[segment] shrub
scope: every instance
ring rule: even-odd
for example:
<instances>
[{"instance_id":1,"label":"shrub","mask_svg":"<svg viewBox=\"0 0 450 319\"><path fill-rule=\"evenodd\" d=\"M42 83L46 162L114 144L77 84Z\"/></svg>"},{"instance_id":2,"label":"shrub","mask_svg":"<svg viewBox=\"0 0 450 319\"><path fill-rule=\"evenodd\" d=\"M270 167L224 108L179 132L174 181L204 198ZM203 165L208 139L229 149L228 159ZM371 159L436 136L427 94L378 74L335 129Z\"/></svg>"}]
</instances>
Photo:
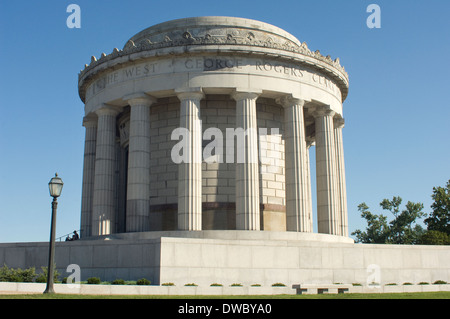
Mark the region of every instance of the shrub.
<instances>
[{"instance_id":1,"label":"shrub","mask_svg":"<svg viewBox=\"0 0 450 319\"><path fill-rule=\"evenodd\" d=\"M352 283L352 286L362 286L362 284L360 283Z\"/></svg>"},{"instance_id":2,"label":"shrub","mask_svg":"<svg viewBox=\"0 0 450 319\"><path fill-rule=\"evenodd\" d=\"M18 274L21 280L21 282L33 282L33 281L36 276L35 269L36 268L32 267L24 270L19 269L19 270Z\"/></svg>"},{"instance_id":3,"label":"shrub","mask_svg":"<svg viewBox=\"0 0 450 319\"><path fill-rule=\"evenodd\" d=\"M242 287L242 284L238 283L234 283L229 286L233 287Z\"/></svg>"},{"instance_id":4,"label":"shrub","mask_svg":"<svg viewBox=\"0 0 450 319\"><path fill-rule=\"evenodd\" d=\"M42 272L38 274L35 280L35 282L40 283L45 283L47 282L48 272L48 267L41 267L42 271ZM56 269L54 269L54 282L57 283L59 275L60 275Z\"/></svg>"},{"instance_id":5,"label":"shrub","mask_svg":"<svg viewBox=\"0 0 450 319\"><path fill-rule=\"evenodd\" d=\"M163 283L162 286L175 286L175 284L171 282L167 282L169 283Z\"/></svg>"},{"instance_id":6,"label":"shrub","mask_svg":"<svg viewBox=\"0 0 450 319\"><path fill-rule=\"evenodd\" d=\"M9 268L5 265L1 268L0 269L0 282L8 282L9 276Z\"/></svg>"},{"instance_id":7,"label":"shrub","mask_svg":"<svg viewBox=\"0 0 450 319\"><path fill-rule=\"evenodd\" d=\"M137 286L138 285L150 285L151 283L148 279L144 278L142 278L136 281Z\"/></svg>"},{"instance_id":8,"label":"shrub","mask_svg":"<svg viewBox=\"0 0 450 319\"><path fill-rule=\"evenodd\" d=\"M223 285L218 283L214 283L209 286L211 287L222 287Z\"/></svg>"},{"instance_id":9,"label":"shrub","mask_svg":"<svg viewBox=\"0 0 450 319\"><path fill-rule=\"evenodd\" d=\"M47 281L47 275L43 273L41 273L36 277L35 282L38 283L46 283Z\"/></svg>"},{"instance_id":10,"label":"shrub","mask_svg":"<svg viewBox=\"0 0 450 319\"><path fill-rule=\"evenodd\" d=\"M194 283L188 283L183 286L198 286Z\"/></svg>"},{"instance_id":11,"label":"shrub","mask_svg":"<svg viewBox=\"0 0 450 319\"><path fill-rule=\"evenodd\" d=\"M436 285L447 284L447 282L440 280L435 281L433 284Z\"/></svg>"},{"instance_id":12,"label":"shrub","mask_svg":"<svg viewBox=\"0 0 450 319\"><path fill-rule=\"evenodd\" d=\"M125 281L122 279L117 279L111 282L113 283L110 284L115 285L125 285Z\"/></svg>"},{"instance_id":13,"label":"shrub","mask_svg":"<svg viewBox=\"0 0 450 319\"><path fill-rule=\"evenodd\" d=\"M389 283L384 286L395 286L398 284L396 283Z\"/></svg>"},{"instance_id":14,"label":"shrub","mask_svg":"<svg viewBox=\"0 0 450 319\"><path fill-rule=\"evenodd\" d=\"M252 284L251 287L261 287L261 284Z\"/></svg>"},{"instance_id":15,"label":"shrub","mask_svg":"<svg viewBox=\"0 0 450 319\"><path fill-rule=\"evenodd\" d=\"M100 284L101 282L100 278L96 277L91 277L87 279L87 284Z\"/></svg>"},{"instance_id":16,"label":"shrub","mask_svg":"<svg viewBox=\"0 0 450 319\"><path fill-rule=\"evenodd\" d=\"M418 283L418 285L429 285L429 283L427 282L422 282Z\"/></svg>"},{"instance_id":17,"label":"shrub","mask_svg":"<svg viewBox=\"0 0 450 319\"><path fill-rule=\"evenodd\" d=\"M272 284L272 287L286 287L286 285L282 283L276 283Z\"/></svg>"},{"instance_id":18,"label":"shrub","mask_svg":"<svg viewBox=\"0 0 450 319\"><path fill-rule=\"evenodd\" d=\"M22 270L23 269L17 268L18 269L8 268L5 264L0 270L0 282L33 282L36 276L35 269L34 267Z\"/></svg>"}]
</instances>

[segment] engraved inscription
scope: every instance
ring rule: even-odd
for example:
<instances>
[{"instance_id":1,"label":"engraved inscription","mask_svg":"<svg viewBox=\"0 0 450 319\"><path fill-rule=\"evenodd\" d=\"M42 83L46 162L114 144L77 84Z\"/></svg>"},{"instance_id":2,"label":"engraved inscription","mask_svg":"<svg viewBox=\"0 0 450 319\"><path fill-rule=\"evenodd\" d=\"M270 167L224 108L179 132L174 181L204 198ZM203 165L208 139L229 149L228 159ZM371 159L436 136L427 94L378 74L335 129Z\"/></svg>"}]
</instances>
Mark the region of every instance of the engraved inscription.
<instances>
[{"instance_id":1,"label":"engraved inscription","mask_svg":"<svg viewBox=\"0 0 450 319\"><path fill-rule=\"evenodd\" d=\"M196 69L203 69L203 71L213 71L223 69L231 69L235 68L238 69L242 69L243 62L242 59L225 58L198 58L196 59L187 59L185 62L185 66L187 70Z\"/></svg>"},{"instance_id":2,"label":"engraved inscription","mask_svg":"<svg viewBox=\"0 0 450 319\"><path fill-rule=\"evenodd\" d=\"M256 66L256 70L263 71L272 71L289 76L297 77L302 78L303 74L302 70L296 67L289 66L278 63L274 64L276 63L265 61L258 61L257 59L255 66Z\"/></svg>"},{"instance_id":3,"label":"engraved inscription","mask_svg":"<svg viewBox=\"0 0 450 319\"><path fill-rule=\"evenodd\" d=\"M148 63L144 65L138 65L124 70L124 74L126 79L137 78L144 76L147 76L151 74L155 74L156 72L157 63Z\"/></svg>"},{"instance_id":4,"label":"engraved inscription","mask_svg":"<svg viewBox=\"0 0 450 319\"><path fill-rule=\"evenodd\" d=\"M337 90L337 86L331 81L325 77L314 73L313 72L312 77L313 82L317 83L328 88L334 92L338 91Z\"/></svg>"},{"instance_id":5,"label":"engraved inscription","mask_svg":"<svg viewBox=\"0 0 450 319\"><path fill-rule=\"evenodd\" d=\"M222 57L203 57L165 60L161 60L157 62L150 62L138 64L115 71L103 76L97 80L88 88L87 95L88 98L102 91L107 87L130 80L148 77L161 74L173 74L187 72L231 72L249 74L256 74L261 73L273 77L281 77L286 79L297 80L324 88L334 93L338 94L339 90L334 82L325 76L320 75L296 65L272 60L254 59L220 56Z\"/></svg>"}]
</instances>

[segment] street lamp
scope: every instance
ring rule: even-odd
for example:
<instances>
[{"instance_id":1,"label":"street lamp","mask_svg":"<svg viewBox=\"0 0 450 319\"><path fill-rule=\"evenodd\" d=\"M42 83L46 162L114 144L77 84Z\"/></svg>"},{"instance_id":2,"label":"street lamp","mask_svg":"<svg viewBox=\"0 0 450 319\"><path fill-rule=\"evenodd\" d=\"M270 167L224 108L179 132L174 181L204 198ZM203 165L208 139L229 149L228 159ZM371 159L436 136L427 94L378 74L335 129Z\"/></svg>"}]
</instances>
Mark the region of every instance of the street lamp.
<instances>
[{"instance_id":1,"label":"street lamp","mask_svg":"<svg viewBox=\"0 0 450 319\"><path fill-rule=\"evenodd\" d=\"M61 179L56 172L55 176L50 180L49 185L50 196L53 196L52 207L51 232L50 236L49 255L48 270L47 285L46 289L43 293L54 293L53 285L54 281L54 262L55 240L56 217L57 203L57 199L60 195L63 187L63 183Z\"/></svg>"}]
</instances>

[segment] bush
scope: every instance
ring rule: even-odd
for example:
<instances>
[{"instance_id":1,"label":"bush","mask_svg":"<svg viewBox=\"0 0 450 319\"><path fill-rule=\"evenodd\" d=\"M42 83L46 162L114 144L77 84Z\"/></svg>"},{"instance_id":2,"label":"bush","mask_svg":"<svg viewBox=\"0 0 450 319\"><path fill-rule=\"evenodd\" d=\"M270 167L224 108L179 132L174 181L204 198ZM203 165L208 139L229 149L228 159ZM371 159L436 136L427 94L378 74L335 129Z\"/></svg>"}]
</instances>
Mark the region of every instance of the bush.
<instances>
[{"instance_id":1,"label":"bush","mask_svg":"<svg viewBox=\"0 0 450 319\"><path fill-rule=\"evenodd\" d=\"M20 278L22 283L23 282L33 282L34 278L36 277L35 268L33 267L29 268L24 270L18 269L18 275Z\"/></svg>"},{"instance_id":2,"label":"bush","mask_svg":"<svg viewBox=\"0 0 450 319\"><path fill-rule=\"evenodd\" d=\"M209 286L211 287L222 287L223 285L218 283L214 283Z\"/></svg>"},{"instance_id":3,"label":"bush","mask_svg":"<svg viewBox=\"0 0 450 319\"><path fill-rule=\"evenodd\" d=\"M188 283L183 286L198 286L194 283Z\"/></svg>"},{"instance_id":4,"label":"bush","mask_svg":"<svg viewBox=\"0 0 450 319\"><path fill-rule=\"evenodd\" d=\"M136 281L137 286L138 285L150 285L151 283L148 279L144 278L142 278Z\"/></svg>"},{"instance_id":5,"label":"bush","mask_svg":"<svg viewBox=\"0 0 450 319\"><path fill-rule=\"evenodd\" d=\"M46 283L47 281L47 275L43 273L41 273L36 277L35 282L38 283Z\"/></svg>"},{"instance_id":6,"label":"bush","mask_svg":"<svg viewBox=\"0 0 450 319\"><path fill-rule=\"evenodd\" d=\"M440 280L435 281L433 284L436 285L447 284L447 282Z\"/></svg>"},{"instance_id":7,"label":"bush","mask_svg":"<svg viewBox=\"0 0 450 319\"><path fill-rule=\"evenodd\" d=\"M87 279L87 284L100 284L101 282L100 278L96 277L91 277Z\"/></svg>"},{"instance_id":8,"label":"bush","mask_svg":"<svg viewBox=\"0 0 450 319\"><path fill-rule=\"evenodd\" d=\"M168 283L162 283L162 286L175 286L175 284L171 282L166 282Z\"/></svg>"},{"instance_id":9,"label":"bush","mask_svg":"<svg viewBox=\"0 0 450 319\"><path fill-rule=\"evenodd\" d=\"M261 287L261 284L252 284L251 287Z\"/></svg>"},{"instance_id":10,"label":"bush","mask_svg":"<svg viewBox=\"0 0 450 319\"><path fill-rule=\"evenodd\" d=\"M41 267L42 272L38 274L35 280L35 282L40 283L45 283L47 282L48 272L48 267ZM57 267L54 267L54 283L57 283L59 275L60 275L56 269L55 268Z\"/></svg>"},{"instance_id":11,"label":"bush","mask_svg":"<svg viewBox=\"0 0 450 319\"><path fill-rule=\"evenodd\" d=\"M238 283L234 283L229 286L233 287L242 287L242 284Z\"/></svg>"},{"instance_id":12,"label":"bush","mask_svg":"<svg viewBox=\"0 0 450 319\"><path fill-rule=\"evenodd\" d=\"M122 279L117 279L111 282L113 283L110 284L115 285L125 285L125 281Z\"/></svg>"},{"instance_id":13,"label":"bush","mask_svg":"<svg viewBox=\"0 0 450 319\"><path fill-rule=\"evenodd\" d=\"M282 283L276 283L272 284L272 287L286 287L286 285Z\"/></svg>"},{"instance_id":14,"label":"bush","mask_svg":"<svg viewBox=\"0 0 450 319\"><path fill-rule=\"evenodd\" d=\"M8 268L5 264L0 270L0 282L33 282L36 276L35 269L34 267L22 270L23 269L17 268L18 269Z\"/></svg>"}]
</instances>

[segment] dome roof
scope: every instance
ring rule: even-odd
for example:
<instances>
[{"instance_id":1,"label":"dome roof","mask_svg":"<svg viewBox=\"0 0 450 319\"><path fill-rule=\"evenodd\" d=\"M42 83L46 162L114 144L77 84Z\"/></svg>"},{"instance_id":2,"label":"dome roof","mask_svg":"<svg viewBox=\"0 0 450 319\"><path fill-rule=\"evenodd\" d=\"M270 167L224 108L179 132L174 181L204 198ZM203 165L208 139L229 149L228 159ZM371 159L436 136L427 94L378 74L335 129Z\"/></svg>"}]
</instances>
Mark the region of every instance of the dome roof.
<instances>
[{"instance_id":1,"label":"dome roof","mask_svg":"<svg viewBox=\"0 0 450 319\"><path fill-rule=\"evenodd\" d=\"M160 43L177 41L184 44L251 44L278 43L293 46L300 46L301 44L299 40L287 32L275 26L262 22L254 20L234 17L210 16L206 17L198 17L186 18L169 21L152 26L134 35L125 45L124 49L133 44L138 45L139 43L146 44Z\"/></svg>"}]
</instances>

